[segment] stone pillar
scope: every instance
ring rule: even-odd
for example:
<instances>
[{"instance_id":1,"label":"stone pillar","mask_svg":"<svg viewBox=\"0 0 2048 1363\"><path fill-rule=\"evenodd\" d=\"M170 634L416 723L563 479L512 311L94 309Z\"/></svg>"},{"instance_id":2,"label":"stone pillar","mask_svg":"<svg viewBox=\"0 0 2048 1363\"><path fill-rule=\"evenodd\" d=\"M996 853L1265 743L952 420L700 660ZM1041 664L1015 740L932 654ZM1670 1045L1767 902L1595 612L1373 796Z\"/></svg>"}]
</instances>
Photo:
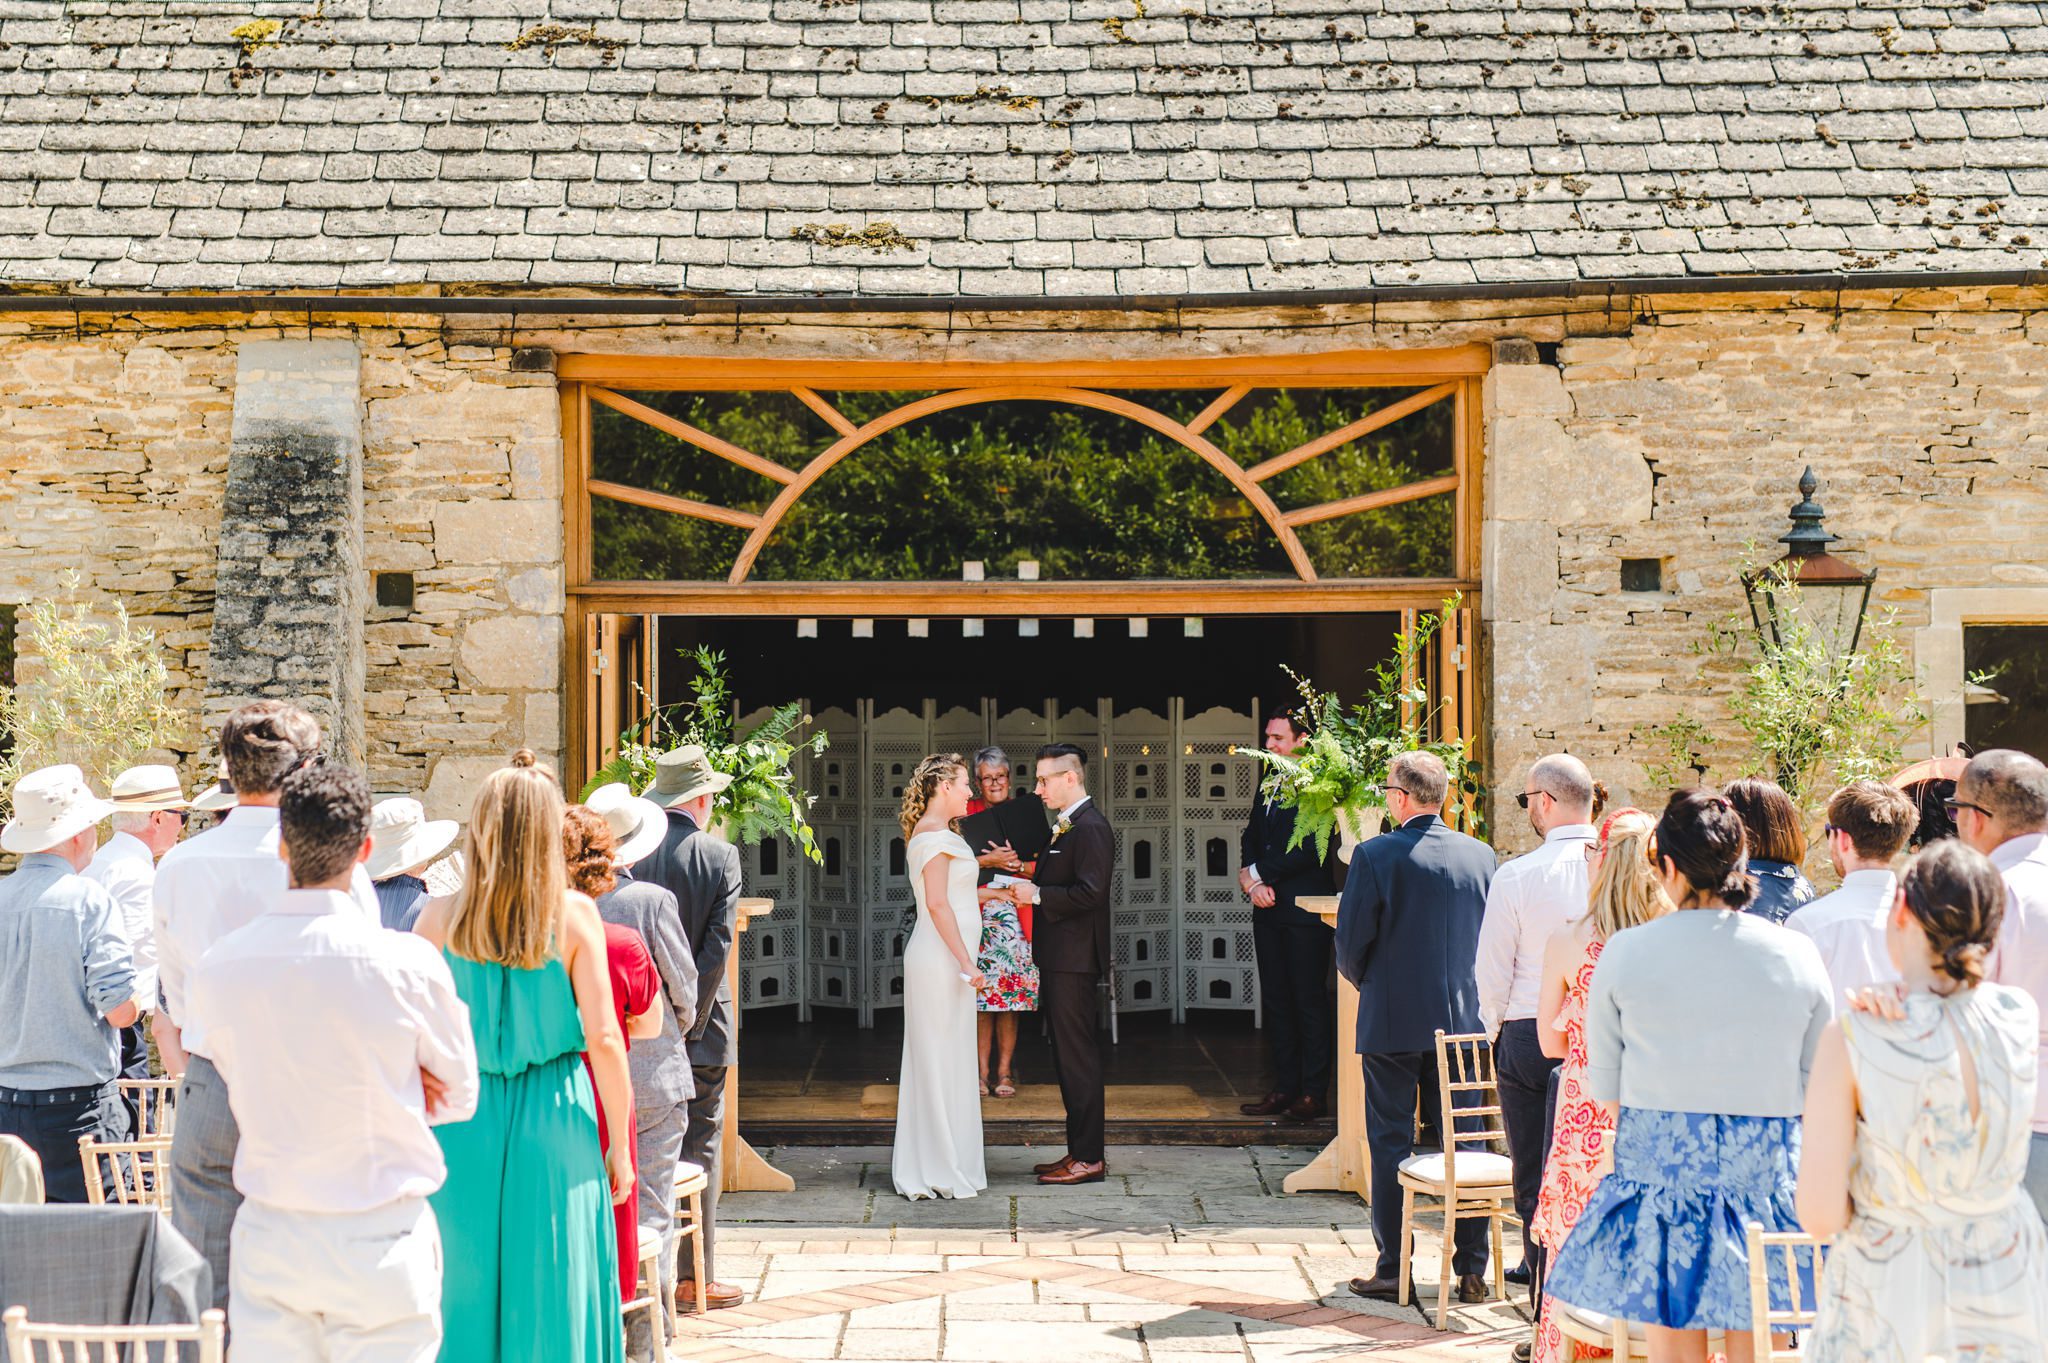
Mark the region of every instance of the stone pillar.
<instances>
[{"instance_id":1,"label":"stone pillar","mask_svg":"<svg viewBox=\"0 0 2048 1363\"><path fill-rule=\"evenodd\" d=\"M1482 547L1482 627L1491 664L1488 778L1493 793L1491 840L1503 850L1524 850L1537 840L1514 801L1531 761L1560 748L1580 754L1616 790L1612 763L1593 750L1604 625L1597 612L1620 607L1601 598L1573 569L1583 546L1650 519L1653 479L1639 452L1612 441L1574 436L1574 406L1559 366L1542 363L1536 346L1524 339L1499 340L1483 390L1486 439Z\"/></svg>"},{"instance_id":2,"label":"stone pillar","mask_svg":"<svg viewBox=\"0 0 2048 1363\"><path fill-rule=\"evenodd\" d=\"M224 501L207 684L206 717L210 729L233 707L263 697L292 701L314 715L327 732L327 750L359 767L364 757L364 692L363 441L359 351L351 340L247 342L238 351L228 481Z\"/></svg>"}]
</instances>

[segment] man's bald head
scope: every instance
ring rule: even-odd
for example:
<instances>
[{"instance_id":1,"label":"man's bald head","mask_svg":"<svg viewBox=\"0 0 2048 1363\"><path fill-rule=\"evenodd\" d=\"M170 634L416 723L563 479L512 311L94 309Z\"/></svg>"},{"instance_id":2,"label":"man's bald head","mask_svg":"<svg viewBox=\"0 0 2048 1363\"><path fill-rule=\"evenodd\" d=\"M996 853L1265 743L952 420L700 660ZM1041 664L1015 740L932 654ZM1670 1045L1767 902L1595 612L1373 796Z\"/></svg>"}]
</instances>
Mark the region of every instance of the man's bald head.
<instances>
[{"instance_id":1,"label":"man's bald head","mask_svg":"<svg viewBox=\"0 0 2048 1363\"><path fill-rule=\"evenodd\" d=\"M1551 826L1591 822L1595 791L1595 784L1590 772L1583 762L1568 753L1546 755L1531 766L1528 789L1547 793L1552 797L1555 819L1548 822Z\"/></svg>"},{"instance_id":2,"label":"man's bald head","mask_svg":"<svg viewBox=\"0 0 2048 1363\"><path fill-rule=\"evenodd\" d=\"M1958 834L1981 852L2017 837L2048 831L2048 766L2026 753L2008 749L1992 749L1973 757L1960 778L1956 789ZM1965 832L1965 814L1973 815Z\"/></svg>"}]
</instances>

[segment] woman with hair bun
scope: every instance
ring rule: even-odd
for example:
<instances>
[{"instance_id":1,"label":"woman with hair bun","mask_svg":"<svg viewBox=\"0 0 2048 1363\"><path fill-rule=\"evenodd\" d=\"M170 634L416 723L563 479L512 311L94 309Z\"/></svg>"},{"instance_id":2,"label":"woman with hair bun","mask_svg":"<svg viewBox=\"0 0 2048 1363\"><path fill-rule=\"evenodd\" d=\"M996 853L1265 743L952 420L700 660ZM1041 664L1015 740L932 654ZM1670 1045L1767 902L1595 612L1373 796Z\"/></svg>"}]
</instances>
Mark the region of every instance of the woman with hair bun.
<instances>
[{"instance_id":1,"label":"woman with hair bun","mask_svg":"<svg viewBox=\"0 0 2048 1363\"><path fill-rule=\"evenodd\" d=\"M2036 1003L2023 991L1984 982L1984 962L1998 934L2007 894L1999 872L1986 857L1952 839L1920 851L1907 865L1885 924L1886 947L1902 979L1892 1017L1849 1011L1823 1034L1806 1102L1804 1156L1796 1195L1800 1219L1811 1234L1836 1237L1819 1297L1819 1319L1805 1356L1817 1362L1917 1363L1929 1357L2039 1359L2048 1356L2048 1247L2039 1213L2023 1190L2037 1078L2038 1017Z\"/></svg>"},{"instance_id":2,"label":"woman with hair bun","mask_svg":"<svg viewBox=\"0 0 2048 1363\"><path fill-rule=\"evenodd\" d=\"M1676 911L1617 933L1607 943L1594 970L1586 1016L1586 1081L1590 1097L1617 1116L1612 1167L1575 1223L1545 1287L1550 1295L1572 1306L1646 1324L1651 1363L1705 1363L1708 1330L1724 1330L1728 1363L1751 1363L1749 1275L1744 1228L1753 1221L1772 1231L1797 1230L1793 1202L1806 1074L1831 1010L1829 981L1813 943L1744 912L1755 886L1743 869L1744 825L1727 798L1708 790L1675 792L1654 829L1655 880ZM1789 1306L1789 1284L1777 1284L1772 1297Z\"/></svg>"},{"instance_id":3,"label":"woman with hair bun","mask_svg":"<svg viewBox=\"0 0 2048 1363\"><path fill-rule=\"evenodd\" d=\"M906 1198L971 1198L987 1186L977 1079L976 998L985 981L976 961L981 932L975 853L952 826L966 811L971 795L966 764L957 753L925 757L905 783L900 819L917 914L915 927L904 950L904 1040L892 1165L894 1189Z\"/></svg>"}]
</instances>

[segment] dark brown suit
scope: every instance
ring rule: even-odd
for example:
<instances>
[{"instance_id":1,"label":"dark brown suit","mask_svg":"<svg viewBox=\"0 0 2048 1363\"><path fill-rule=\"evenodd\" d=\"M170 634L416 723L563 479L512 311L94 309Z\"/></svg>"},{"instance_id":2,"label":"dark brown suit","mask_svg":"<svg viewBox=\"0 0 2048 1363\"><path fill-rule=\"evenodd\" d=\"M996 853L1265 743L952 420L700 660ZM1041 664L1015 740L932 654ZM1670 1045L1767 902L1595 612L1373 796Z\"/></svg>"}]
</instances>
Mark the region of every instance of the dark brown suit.
<instances>
[{"instance_id":1,"label":"dark brown suit","mask_svg":"<svg viewBox=\"0 0 2048 1363\"><path fill-rule=\"evenodd\" d=\"M1114 859L1114 835L1109 822L1091 799L1074 812L1070 827L1037 860L1038 907L1034 911L1033 952L1041 973L1044 1010L1048 1017L1055 1067L1067 1116L1067 1152L1077 1161L1092 1163L1103 1160L1105 1119L1099 987L1113 968L1111 884Z\"/></svg>"}]
</instances>

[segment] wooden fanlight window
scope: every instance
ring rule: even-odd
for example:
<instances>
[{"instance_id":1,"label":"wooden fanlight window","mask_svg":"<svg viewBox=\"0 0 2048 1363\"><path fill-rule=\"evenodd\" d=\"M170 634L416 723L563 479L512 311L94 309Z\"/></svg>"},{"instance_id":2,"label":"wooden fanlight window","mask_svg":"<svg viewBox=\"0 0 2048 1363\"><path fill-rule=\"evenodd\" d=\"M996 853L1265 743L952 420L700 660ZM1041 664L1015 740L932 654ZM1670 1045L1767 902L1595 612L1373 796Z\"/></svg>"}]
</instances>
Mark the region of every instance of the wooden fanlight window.
<instances>
[{"instance_id":1,"label":"wooden fanlight window","mask_svg":"<svg viewBox=\"0 0 2048 1363\"><path fill-rule=\"evenodd\" d=\"M854 525L875 540L874 509L848 487L837 510L819 510L835 472L894 456L891 442L985 436L983 425L1028 433L1034 420L1054 424L1109 465L1125 450L1163 469L1166 450L1192 472L1171 475L1164 510L1198 519L1185 565L1166 552L1136 558L1140 571L1054 572L1053 593L1175 579L1176 588L1228 581L1233 596L1277 588L1340 587L1355 610L1362 593L1417 604L1476 584L1479 386L1488 352L1479 345L1438 350L1242 359L1004 364L704 360L568 355L559 363L568 451L567 508L571 593L622 601L680 594L701 602L721 586L738 598L808 582L813 592L888 580L899 598L914 584L949 587L957 566L905 548L910 575L819 572L815 563L777 563L778 544L814 512L800 539L831 548L817 526ZM671 541L692 546L644 570L610 536L623 524L658 558ZM625 476L614 476L622 430L636 451ZM1097 539L1115 539L1115 524L1082 529ZM966 543L956 558L994 557ZM1375 547L1397 538L1408 546L1400 553Z\"/></svg>"}]
</instances>

